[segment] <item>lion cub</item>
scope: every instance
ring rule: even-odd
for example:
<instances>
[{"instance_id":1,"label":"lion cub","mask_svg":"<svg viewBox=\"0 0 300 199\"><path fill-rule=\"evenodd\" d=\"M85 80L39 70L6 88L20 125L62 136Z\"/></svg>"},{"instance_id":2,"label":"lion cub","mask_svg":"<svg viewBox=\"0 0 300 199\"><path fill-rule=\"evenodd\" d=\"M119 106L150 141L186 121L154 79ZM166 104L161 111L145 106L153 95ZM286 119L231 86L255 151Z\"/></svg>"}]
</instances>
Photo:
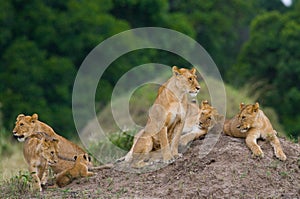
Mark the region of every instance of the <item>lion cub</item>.
<instances>
[{"instance_id":1,"label":"lion cub","mask_svg":"<svg viewBox=\"0 0 300 199\"><path fill-rule=\"evenodd\" d=\"M259 104L257 101L254 105L250 104L246 105L243 103L240 104L240 112L235 117L230 120L226 121L224 125L224 134L235 137L246 138L246 144L251 150L255 156L259 156L263 157L264 156L263 152L260 147L257 143L257 139L260 138L265 139L270 142L273 147L275 152L275 156L284 162L286 160L286 156L283 151L281 145L277 136L277 132L273 128L271 123L262 110L259 109Z\"/></svg>"},{"instance_id":2,"label":"lion cub","mask_svg":"<svg viewBox=\"0 0 300 199\"><path fill-rule=\"evenodd\" d=\"M56 179L56 183L59 187L63 187L69 184L75 179L82 177L94 176L93 175L95 174L93 172L89 172L88 170L88 166L86 165L89 165L91 160L88 154L81 154L77 156L74 156L75 162L74 166L73 167L62 172L57 175Z\"/></svg>"},{"instance_id":3,"label":"lion cub","mask_svg":"<svg viewBox=\"0 0 300 199\"><path fill-rule=\"evenodd\" d=\"M47 181L48 173L48 166L51 165L56 164L58 160L58 141L59 140L46 137L41 137L38 135L33 135L29 137L25 140L25 141L23 149L23 154L25 159L29 166L29 172L31 173L33 180L33 189L36 190L42 191L42 189L41 185L45 185Z\"/></svg>"},{"instance_id":4,"label":"lion cub","mask_svg":"<svg viewBox=\"0 0 300 199\"><path fill-rule=\"evenodd\" d=\"M188 104L188 110L187 117L183 130L183 134L180 138L180 145L186 146L184 145L186 145L190 142L198 138L207 134L209 129L218 122L224 120L224 117L218 114L217 110L213 107L211 106L207 100L203 100L199 108L198 107L195 103L192 103Z\"/></svg>"}]
</instances>

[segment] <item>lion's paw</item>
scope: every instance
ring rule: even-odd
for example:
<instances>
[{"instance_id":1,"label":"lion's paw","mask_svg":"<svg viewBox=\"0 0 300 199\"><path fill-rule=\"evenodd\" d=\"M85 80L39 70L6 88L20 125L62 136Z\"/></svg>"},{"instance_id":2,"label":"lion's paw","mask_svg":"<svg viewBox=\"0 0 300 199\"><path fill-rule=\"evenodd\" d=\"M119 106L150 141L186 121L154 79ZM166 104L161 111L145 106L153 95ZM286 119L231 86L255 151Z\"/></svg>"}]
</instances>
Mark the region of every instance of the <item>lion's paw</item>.
<instances>
[{"instance_id":1,"label":"lion's paw","mask_svg":"<svg viewBox=\"0 0 300 199\"><path fill-rule=\"evenodd\" d=\"M163 163L170 164L176 161L175 160L173 157L172 159L168 160L164 160Z\"/></svg>"},{"instance_id":2,"label":"lion's paw","mask_svg":"<svg viewBox=\"0 0 300 199\"><path fill-rule=\"evenodd\" d=\"M285 154L281 151L277 153L276 156L276 157L282 161L285 161L287 158Z\"/></svg>"},{"instance_id":3,"label":"lion's paw","mask_svg":"<svg viewBox=\"0 0 300 199\"><path fill-rule=\"evenodd\" d=\"M264 157L264 153L260 150L254 150L253 153L254 158L255 157L259 157L263 158Z\"/></svg>"},{"instance_id":4,"label":"lion's paw","mask_svg":"<svg viewBox=\"0 0 300 199\"><path fill-rule=\"evenodd\" d=\"M183 157L183 154L181 153L176 153L178 154L174 155L175 159L179 159L179 158Z\"/></svg>"}]
</instances>

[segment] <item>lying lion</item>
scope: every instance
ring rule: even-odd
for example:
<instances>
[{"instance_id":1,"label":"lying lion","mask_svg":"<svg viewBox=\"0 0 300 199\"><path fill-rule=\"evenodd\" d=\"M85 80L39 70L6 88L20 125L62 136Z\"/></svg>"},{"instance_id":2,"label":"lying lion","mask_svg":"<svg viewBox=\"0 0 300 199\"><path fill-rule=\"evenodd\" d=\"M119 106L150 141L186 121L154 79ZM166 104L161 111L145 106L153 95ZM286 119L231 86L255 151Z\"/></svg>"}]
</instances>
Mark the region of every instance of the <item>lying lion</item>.
<instances>
[{"instance_id":1,"label":"lying lion","mask_svg":"<svg viewBox=\"0 0 300 199\"><path fill-rule=\"evenodd\" d=\"M263 152L260 147L257 143L257 139L261 138L265 139L270 142L273 147L275 152L275 156L284 162L286 160L286 156L283 151L279 140L276 135L277 133L273 128L269 120L265 115L262 110L259 109L259 103L244 105L246 104L240 103L240 112L235 117L230 120L226 121L224 127L224 133L230 136L242 138L246 138L246 145L250 148L254 155L262 157L264 156Z\"/></svg>"},{"instance_id":2,"label":"lying lion","mask_svg":"<svg viewBox=\"0 0 300 199\"><path fill-rule=\"evenodd\" d=\"M59 149L58 156L58 162L50 166L55 173L59 173L73 166L75 162L74 160L74 156L87 153L83 149L70 141L59 135L55 133L51 127L44 123L38 120L38 115L34 114L31 116L26 116L23 114L21 114L17 117L15 126L13 130L14 137L18 139L20 142L24 141L29 137L33 135L42 133L54 139L58 140L58 145ZM25 144L24 146L24 150L27 150Z\"/></svg>"},{"instance_id":3,"label":"lying lion","mask_svg":"<svg viewBox=\"0 0 300 199\"><path fill-rule=\"evenodd\" d=\"M136 136L132 147L129 153L125 157L125 161L129 162L133 160L139 160L136 164L137 167L144 166L146 161L149 159L149 155L151 151L161 150L163 161L168 163L174 159L174 157L179 156L178 149L180 136L183 129L186 117L188 104L187 95L188 94L194 97L198 94L200 87L196 75L196 69L189 70L184 68L178 69L175 65L172 69L173 75L169 80L160 87L154 104L149 111L149 116L148 121L144 129L141 130Z\"/></svg>"},{"instance_id":4,"label":"lying lion","mask_svg":"<svg viewBox=\"0 0 300 199\"><path fill-rule=\"evenodd\" d=\"M94 176L93 175L95 174L93 172L89 172L88 169L87 165L90 164L91 159L90 158L88 155L89 154L82 154L78 156L76 156L74 157L75 161L75 163L72 168L68 169L67 169L56 176L56 183L59 187L63 187L69 184L75 179L82 177Z\"/></svg>"},{"instance_id":5,"label":"lying lion","mask_svg":"<svg viewBox=\"0 0 300 199\"><path fill-rule=\"evenodd\" d=\"M183 135L180 138L180 145L186 146L188 143L202 136L206 135L208 131L213 125L222 120L223 120L224 117L219 115L216 109L209 104L207 100L203 100L205 101L202 101L200 107L193 103L189 104L188 109L187 119L186 120L183 131Z\"/></svg>"}]
</instances>

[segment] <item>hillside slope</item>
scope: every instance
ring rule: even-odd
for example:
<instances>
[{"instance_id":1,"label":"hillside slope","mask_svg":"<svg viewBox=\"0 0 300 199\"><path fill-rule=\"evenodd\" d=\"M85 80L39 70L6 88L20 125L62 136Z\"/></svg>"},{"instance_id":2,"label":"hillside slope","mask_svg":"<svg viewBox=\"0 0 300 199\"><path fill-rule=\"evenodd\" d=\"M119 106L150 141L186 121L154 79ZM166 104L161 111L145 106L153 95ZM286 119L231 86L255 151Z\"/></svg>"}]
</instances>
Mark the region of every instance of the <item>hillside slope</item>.
<instances>
[{"instance_id":1,"label":"hillside slope","mask_svg":"<svg viewBox=\"0 0 300 199\"><path fill-rule=\"evenodd\" d=\"M42 194L47 197L86 198L175 198L300 198L300 145L293 143L281 138L282 147L287 156L287 161L281 162L275 158L271 145L263 140L258 142L265 154L265 158L253 158L250 151L246 146L243 139L232 138L221 134L219 139L211 152L203 158L199 159L199 150L205 139L198 140L194 141L182 157L171 164L157 171L139 174L123 172L113 169L107 169L99 171L95 176L88 179L81 179L74 182L63 189L48 189Z\"/></svg>"}]
</instances>

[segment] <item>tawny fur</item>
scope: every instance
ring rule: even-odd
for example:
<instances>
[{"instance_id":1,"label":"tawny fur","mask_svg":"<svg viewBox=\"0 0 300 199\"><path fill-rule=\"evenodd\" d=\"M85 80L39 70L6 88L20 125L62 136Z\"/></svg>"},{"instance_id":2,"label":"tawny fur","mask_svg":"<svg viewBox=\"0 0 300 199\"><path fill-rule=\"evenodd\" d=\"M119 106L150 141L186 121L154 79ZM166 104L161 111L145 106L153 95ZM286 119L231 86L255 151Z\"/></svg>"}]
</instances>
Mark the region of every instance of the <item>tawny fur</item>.
<instances>
[{"instance_id":1,"label":"tawny fur","mask_svg":"<svg viewBox=\"0 0 300 199\"><path fill-rule=\"evenodd\" d=\"M223 129L225 134L230 136L242 138L246 138L246 145L250 148L253 153L253 155L262 157L264 156L263 152L260 147L257 143L257 139L261 138L266 140L270 142L274 149L275 156L284 162L286 160L286 156L283 151L281 145L277 136L277 132L273 128L271 123L262 110L259 109L259 103L244 105L242 102L240 105L240 112L235 117L230 120L226 121Z\"/></svg>"},{"instance_id":2,"label":"tawny fur","mask_svg":"<svg viewBox=\"0 0 300 199\"><path fill-rule=\"evenodd\" d=\"M223 122L224 118L224 117L219 115L216 109L209 104L207 100L203 100L199 108L196 104L192 103L188 105L188 111L187 116L183 130L183 134L180 138L180 145L186 146L184 145L186 145L190 142L202 136L206 135L208 131L212 126L218 122Z\"/></svg>"},{"instance_id":3,"label":"tawny fur","mask_svg":"<svg viewBox=\"0 0 300 199\"><path fill-rule=\"evenodd\" d=\"M29 167L28 168L29 171L32 176L34 190L37 190L42 191L42 189L41 185L45 185L47 181L48 173L48 165L52 165L57 163L58 159L57 155L58 153L58 143L59 141L55 139L41 138L38 136L33 135L26 138L23 148L23 154L26 161Z\"/></svg>"},{"instance_id":4,"label":"tawny fur","mask_svg":"<svg viewBox=\"0 0 300 199\"><path fill-rule=\"evenodd\" d=\"M144 160L147 160L151 151L161 150L163 161L168 162L172 161L175 157L180 155L178 152L178 148L180 136L183 129L186 117L188 103L187 100L187 93L194 97L195 97L199 91L200 87L196 77L196 69L189 70L184 68L179 69L175 66L172 68L173 72L173 76L159 88L158 94L154 103L149 112L149 117L146 126L135 137L134 143L130 151L125 157L125 161L129 162L133 160L140 159L135 166L141 167L144 166Z\"/></svg>"},{"instance_id":5,"label":"tawny fur","mask_svg":"<svg viewBox=\"0 0 300 199\"><path fill-rule=\"evenodd\" d=\"M36 114L31 115L33 116L26 116L23 114L19 114L16 120L15 126L13 130L14 137L16 137L19 141L23 141L28 137L32 135L39 134L37 133L41 132L55 139L59 140L58 147L59 145L59 152L58 156L60 157L58 160L57 164L51 165L51 167L54 172L55 173L59 173L66 169L70 168L74 165L74 161L69 160L73 160L74 156L87 153L82 149L82 148L63 137L55 133L53 129L51 127L44 123L38 120L38 115Z\"/></svg>"},{"instance_id":6,"label":"tawny fur","mask_svg":"<svg viewBox=\"0 0 300 199\"><path fill-rule=\"evenodd\" d=\"M74 156L76 157L75 165L74 163L73 167L62 172L56 176L56 183L59 187L63 187L69 184L75 179L83 177L93 176L94 174L93 172L89 172L88 169L87 165L88 165L90 161L87 154L82 154L78 156Z\"/></svg>"}]
</instances>

